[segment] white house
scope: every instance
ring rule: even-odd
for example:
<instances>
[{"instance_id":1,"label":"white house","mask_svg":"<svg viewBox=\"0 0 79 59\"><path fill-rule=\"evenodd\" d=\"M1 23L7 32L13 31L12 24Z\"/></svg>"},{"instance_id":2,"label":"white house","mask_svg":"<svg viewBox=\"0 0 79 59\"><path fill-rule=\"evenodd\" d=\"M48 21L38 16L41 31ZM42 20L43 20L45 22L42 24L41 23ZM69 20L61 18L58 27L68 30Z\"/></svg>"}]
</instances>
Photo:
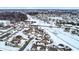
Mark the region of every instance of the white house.
<instances>
[{"instance_id":1,"label":"white house","mask_svg":"<svg viewBox=\"0 0 79 59\"><path fill-rule=\"evenodd\" d=\"M10 21L8 20L0 20L0 26L5 26L10 25Z\"/></svg>"},{"instance_id":2,"label":"white house","mask_svg":"<svg viewBox=\"0 0 79 59\"><path fill-rule=\"evenodd\" d=\"M63 18L61 17L48 17L48 19L53 21L58 20L63 20Z\"/></svg>"}]
</instances>

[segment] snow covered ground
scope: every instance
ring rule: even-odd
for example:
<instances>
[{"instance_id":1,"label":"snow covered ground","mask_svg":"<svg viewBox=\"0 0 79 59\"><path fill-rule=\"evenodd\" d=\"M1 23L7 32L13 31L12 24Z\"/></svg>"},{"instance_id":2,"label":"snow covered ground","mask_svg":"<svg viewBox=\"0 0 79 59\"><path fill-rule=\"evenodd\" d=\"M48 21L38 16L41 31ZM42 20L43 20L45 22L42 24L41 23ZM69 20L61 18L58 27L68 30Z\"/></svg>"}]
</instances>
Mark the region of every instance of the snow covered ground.
<instances>
[{"instance_id":1,"label":"snow covered ground","mask_svg":"<svg viewBox=\"0 0 79 59\"><path fill-rule=\"evenodd\" d=\"M0 50L5 51L18 51L19 48L7 46L5 46L5 40L4 42L0 42Z\"/></svg>"},{"instance_id":2,"label":"snow covered ground","mask_svg":"<svg viewBox=\"0 0 79 59\"><path fill-rule=\"evenodd\" d=\"M63 29L59 28L55 28L45 27L41 27L43 30L44 28L44 32L45 30L51 37L51 39L55 42L53 43L57 45L61 43L70 47L70 49L71 47L73 51L75 51L79 50L79 36L76 36L69 33L63 31ZM45 23L47 22L40 21L42 20L37 19L36 23L33 24L36 25L40 25L44 26L42 25L46 26L50 25L50 26L52 25ZM31 20L36 20L36 18L32 19L32 18L29 14L28 16L30 20L33 19ZM29 44L29 46L30 46L30 45Z\"/></svg>"},{"instance_id":3,"label":"snow covered ground","mask_svg":"<svg viewBox=\"0 0 79 59\"><path fill-rule=\"evenodd\" d=\"M8 39L6 37L5 40L6 38L9 43L13 38L13 37L17 37L15 36L20 35L24 38L26 39L20 41L22 42L19 44L21 47L24 45L28 38L27 39L27 35L24 35L23 32L26 28L22 28L22 30L19 30L13 31L13 34L12 32ZM7 51L17 51L21 48L16 47L6 46L5 43L7 41L0 41L0 50Z\"/></svg>"},{"instance_id":4,"label":"snow covered ground","mask_svg":"<svg viewBox=\"0 0 79 59\"><path fill-rule=\"evenodd\" d=\"M54 31L50 31L50 29L49 28L45 28L45 31L50 35L52 40L53 40L55 45L57 45L61 43L70 47L74 50L77 51L75 50L79 50L79 44L78 46L79 42L74 39L70 38L71 37L63 34L60 34L62 33L57 30L59 29L56 30L55 28ZM48 30L49 30L49 31L48 32ZM76 45L76 43L77 43L77 44Z\"/></svg>"},{"instance_id":5,"label":"snow covered ground","mask_svg":"<svg viewBox=\"0 0 79 59\"><path fill-rule=\"evenodd\" d=\"M32 47L32 45L37 41L35 39L31 40L31 41L24 50L24 51L28 51L29 50L30 51Z\"/></svg>"},{"instance_id":6,"label":"snow covered ground","mask_svg":"<svg viewBox=\"0 0 79 59\"><path fill-rule=\"evenodd\" d=\"M57 46L58 44L63 44L70 47L73 51L77 51L78 50L79 51L79 36L68 33L68 32L64 32L62 28L53 27L54 26L43 21L42 21L40 19L37 19L37 18L32 18L32 16L29 15L27 15L28 18L28 21L35 21L36 23L34 23L30 25L38 25L41 29L43 29L45 32L48 33L48 35L51 37L51 40L53 40L54 41L54 43ZM11 41L13 39L13 37L17 36L17 35L21 35L22 37L25 38L25 40L22 40L22 43L20 44L22 46L25 44L25 41L27 41L28 40L28 36L27 35L23 34L23 32L25 29L28 29L23 27L23 28L21 28L21 30L18 29L17 31L13 31L12 36L10 36L10 38L8 39L8 41ZM18 51L20 48L16 48L16 47L5 46L5 41L2 42L2 41L0 41L0 50L4 50L4 51ZM28 45L25 47L24 51L28 51L29 50L30 51L32 47L32 45L38 40L35 40L35 38L31 40ZM50 26L52 26L51 28ZM20 26L20 25L19 25ZM55 25L54 25L55 26ZM18 27L19 28L19 27Z\"/></svg>"}]
</instances>

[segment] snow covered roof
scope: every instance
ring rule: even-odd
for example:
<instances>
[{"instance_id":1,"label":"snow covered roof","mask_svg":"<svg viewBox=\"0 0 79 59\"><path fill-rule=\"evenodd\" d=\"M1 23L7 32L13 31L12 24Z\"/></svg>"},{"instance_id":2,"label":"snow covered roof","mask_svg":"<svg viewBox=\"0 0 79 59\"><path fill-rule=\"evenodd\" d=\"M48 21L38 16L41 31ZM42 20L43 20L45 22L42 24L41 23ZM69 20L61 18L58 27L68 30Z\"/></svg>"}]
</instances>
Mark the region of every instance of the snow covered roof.
<instances>
[{"instance_id":1,"label":"snow covered roof","mask_svg":"<svg viewBox=\"0 0 79 59\"><path fill-rule=\"evenodd\" d=\"M0 22L11 22L8 20L0 20Z\"/></svg>"},{"instance_id":2,"label":"snow covered roof","mask_svg":"<svg viewBox=\"0 0 79 59\"><path fill-rule=\"evenodd\" d=\"M61 17L48 17L48 19L55 19L58 20L56 19L63 20L63 18Z\"/></svg>"},{"instance_id":3,"label":"snow covered roof","mask_svg":"<svg viewBox=\"0 0 79 59\"><path fill-rule=\"evenodd\" d=\"M36 19L26 19L28 20L24 20L27 21L39 21Z\"/></svg>"}]
</instances>

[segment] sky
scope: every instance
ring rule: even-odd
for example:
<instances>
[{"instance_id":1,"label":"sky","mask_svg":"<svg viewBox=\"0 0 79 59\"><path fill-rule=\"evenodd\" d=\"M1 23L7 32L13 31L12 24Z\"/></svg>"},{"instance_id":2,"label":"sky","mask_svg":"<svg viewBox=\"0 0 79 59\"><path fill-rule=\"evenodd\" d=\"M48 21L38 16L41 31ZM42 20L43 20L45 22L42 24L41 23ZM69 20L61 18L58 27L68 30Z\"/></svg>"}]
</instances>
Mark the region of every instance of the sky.
<instances>
[{"instance_id":1,"label":"sky","mask_svg":"<svg viewBox=\"0 0 79 59\"><path fill-rule=\"evenodd\" d=\"M53 8L60 7L77 7L78 9L79 5L79 0L0 0L0 7L3 7L1 8L6 7L10 8L13 7L29 7L27 8L32 7L30 8L39 7L47 7L45 8L50 7L55 7Z\"/></svg>"}]
</instances>

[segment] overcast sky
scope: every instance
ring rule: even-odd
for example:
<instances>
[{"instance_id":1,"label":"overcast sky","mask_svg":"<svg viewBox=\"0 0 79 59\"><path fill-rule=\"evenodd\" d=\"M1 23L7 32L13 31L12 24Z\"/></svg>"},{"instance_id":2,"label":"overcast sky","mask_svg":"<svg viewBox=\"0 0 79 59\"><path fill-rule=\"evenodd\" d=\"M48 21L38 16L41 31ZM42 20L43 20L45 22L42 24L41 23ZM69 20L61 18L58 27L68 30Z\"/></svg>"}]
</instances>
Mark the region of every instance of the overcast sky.
<instances>
[{"instance_id":1,"label":"overcast sky","mask_svg":"<svg viewBox=\"0 0 79 59\"><path fill-rule=\"evenodd\" d=\"M0 0L0 7L3 7L1 8L6 7L26 7L30 8L41 7L47 7L45 8L50 7L54 7L52 8L61 7L79 7L79 0Z\"/></svg>"}]
</instances>

